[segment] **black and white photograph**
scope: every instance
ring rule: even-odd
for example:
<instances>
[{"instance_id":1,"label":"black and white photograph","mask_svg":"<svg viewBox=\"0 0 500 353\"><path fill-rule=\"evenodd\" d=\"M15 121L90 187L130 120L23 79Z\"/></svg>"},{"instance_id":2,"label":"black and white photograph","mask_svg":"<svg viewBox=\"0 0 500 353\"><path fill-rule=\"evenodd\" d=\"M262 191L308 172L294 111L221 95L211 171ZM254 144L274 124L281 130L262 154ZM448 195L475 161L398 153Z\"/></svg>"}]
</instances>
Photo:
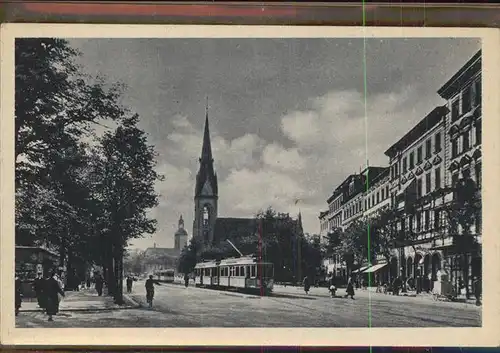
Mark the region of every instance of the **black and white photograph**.
<instances>
[{"instance_id":1,"label":"black and white photograph","mask_svg":"<svg viewBox=\"0 0 500 353\"><path fill-rule=\"evenodd\" d=\"M484 35L468 36L335 35L309 36L241 36L226 30L225 35L169 36L113 34L76 35L56 29L38 37L35 30L13 39L12 116L2 113L2 120L12 120L13 197L12 224L12 265L4 276L12 277L10 313L16 329L93 328L269 328L482 328L488 309L482 295L498 284L483 263L483 240L495 247L484 225L483 186L487 179L483 170L483 144L489 126L482 116L487 92L484 67Z\"/></svg>"}]
</instances>

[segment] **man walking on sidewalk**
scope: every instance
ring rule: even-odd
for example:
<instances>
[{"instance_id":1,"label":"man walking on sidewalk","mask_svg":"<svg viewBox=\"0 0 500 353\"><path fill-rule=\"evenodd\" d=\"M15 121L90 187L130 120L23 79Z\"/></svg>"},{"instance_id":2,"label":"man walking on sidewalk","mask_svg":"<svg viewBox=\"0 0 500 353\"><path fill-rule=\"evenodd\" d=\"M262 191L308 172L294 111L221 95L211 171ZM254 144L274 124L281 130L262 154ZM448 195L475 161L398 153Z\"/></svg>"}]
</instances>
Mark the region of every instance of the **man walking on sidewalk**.
<instances>
[{"instance_id":1,"label":"man walking on sidewalk","mask_svg":"<svg viewBox=\"0 0 500 353\"><path fill-rule=\"evenodd\" d=\"M101 275L100 274L96 274L95 279L95 286L98 296L102 296L103 284L103 279Z\"/></svg>"},{"instance_id":2,"label":"man walking on sidewalk","mask_svg":"<svg viewBox=\"0 0 500 353\"><path fill-rule=\"evenodd\" d=\"M33 285L33 289L35 292L37 298L38 306L41 308L45 308L45 297L44 299L45 294L44 291L45 281L43 277L41 272L37 273L37 277L34 281Z\"/></svg>"},{"instance_id":3,"label":"man walking on sidewalk","mask_svg":"<svg viewBox=\"0 0 500 353\"><path fill-rule=\"evenodd\" d=\"M46 312L49 317L47 321L53 321L52 316L57 314L59 310L59 295L60 293L64 298L65 294L61 287L59 282L56 278L56 274L54 270L51 277L46 280L44 290L46 298Z\"/></svg>"},{"instance_id":4,"label":"man walking on sidewalk","mask_svg":"<svg viewBox=\"0 0 500 353\"><path fill-rule=\"evenodd\" d=\"M127 293L131 293L132 292L133 280L131 276L128 276L126 280L127 292Z\"/></svg>"}]
</instances>

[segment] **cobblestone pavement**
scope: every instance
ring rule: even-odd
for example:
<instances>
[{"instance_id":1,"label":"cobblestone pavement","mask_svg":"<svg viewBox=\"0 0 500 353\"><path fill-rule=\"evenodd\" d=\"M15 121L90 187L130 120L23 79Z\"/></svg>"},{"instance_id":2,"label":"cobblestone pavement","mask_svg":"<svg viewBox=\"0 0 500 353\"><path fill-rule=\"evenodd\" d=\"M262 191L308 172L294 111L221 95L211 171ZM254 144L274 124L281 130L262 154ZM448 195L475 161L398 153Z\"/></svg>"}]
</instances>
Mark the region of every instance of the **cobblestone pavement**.
<instances>
[{"instance_id":1,"label":"cobblestone pavement","mask_svg":"<svg viewBox=\"0 0 500 353\"><path fill-rule=\"evenodd\" d=\"M164 284L156 287L154 306L151 310L146 308L144 282L136 282L130 297L145 307L141 308L121 309L107 309L83 311L64 311L57 315L54 322L47 322L43 313L21 313L16 319L17 327L424 327L428 326L439 327L459 326L468 327L481 325L481 308L468 304L444 303L427 300L414 300L417 298L396 298L380 294L371 295L358 293L355 300L340 298L331 298L324 294L325 288L313 288L308 296L296 288L292 287L282 291L278 286L276 294L270 297L263 297L191 287L186 287L174 284Z\"/></svg>"}]
</instances>

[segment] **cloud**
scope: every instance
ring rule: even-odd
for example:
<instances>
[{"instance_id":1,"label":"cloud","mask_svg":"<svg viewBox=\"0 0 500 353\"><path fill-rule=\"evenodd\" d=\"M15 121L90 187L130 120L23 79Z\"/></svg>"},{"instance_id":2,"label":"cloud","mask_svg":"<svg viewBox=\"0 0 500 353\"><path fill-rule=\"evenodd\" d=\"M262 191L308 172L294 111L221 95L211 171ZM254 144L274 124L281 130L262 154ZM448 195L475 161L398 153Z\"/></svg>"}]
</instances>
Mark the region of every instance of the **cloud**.
<instances>
[{"instance_id":1,"label":"cloud","mask_svg":"<svg viewBox=\"0 0 500 353\"><path fill-rule=\"evenodd\" d=\"M409 123L408 107L413 94L411 86L398 91L371 96L366 101L359 91L332 91L320 97L310 97L310 110L288 112L280 118L282 134L288 138L292 145L286 147L277 141L267 142L256 134L250 133L231 139L225 139L217 129L211 125L211 135L212 147L219 184L219 217L252 217L260 210L271 206L281 212L289 212L294 216L301 210L305 231L313 233L318 231L317 213L327 207L326 200L331 192L347 175L358 172L365 167L366 159L374 160L374 164L388 165L383 151L398 138L394 131L406 131ZM185 115L175 115L170 119L173 129L167 136L162 158L169 161L159 165L159 172L165 175L166 180L158 185L161 202L155 214L160 220L166 217L170 220L177 219L181 212L188 226L192 221L194 184L203 137L203 126L195 127ZM161 230L166 231L172 228L164 225Z\"/></svg>"}]
</instances>

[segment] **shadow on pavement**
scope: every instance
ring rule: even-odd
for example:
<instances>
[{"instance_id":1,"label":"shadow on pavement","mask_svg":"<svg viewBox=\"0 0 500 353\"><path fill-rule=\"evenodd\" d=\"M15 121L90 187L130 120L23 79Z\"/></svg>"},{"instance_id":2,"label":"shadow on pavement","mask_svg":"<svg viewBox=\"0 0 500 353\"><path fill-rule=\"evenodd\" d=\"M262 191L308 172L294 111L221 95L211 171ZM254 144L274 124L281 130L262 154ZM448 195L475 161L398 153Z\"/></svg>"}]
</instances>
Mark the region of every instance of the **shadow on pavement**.
<instances>
[{"instance_id":1,"label":"shadow on pavement","mask_svg":"<svg viewBox=\"0 0 500 353\"><path fill-rule=\"evenodd\" d=\"M300 299L311 300L317 300L318 298L307 296L295 295L291 294L277 293L273 293L268 297L279 298Z\"/></svg>"}]
</instances>

